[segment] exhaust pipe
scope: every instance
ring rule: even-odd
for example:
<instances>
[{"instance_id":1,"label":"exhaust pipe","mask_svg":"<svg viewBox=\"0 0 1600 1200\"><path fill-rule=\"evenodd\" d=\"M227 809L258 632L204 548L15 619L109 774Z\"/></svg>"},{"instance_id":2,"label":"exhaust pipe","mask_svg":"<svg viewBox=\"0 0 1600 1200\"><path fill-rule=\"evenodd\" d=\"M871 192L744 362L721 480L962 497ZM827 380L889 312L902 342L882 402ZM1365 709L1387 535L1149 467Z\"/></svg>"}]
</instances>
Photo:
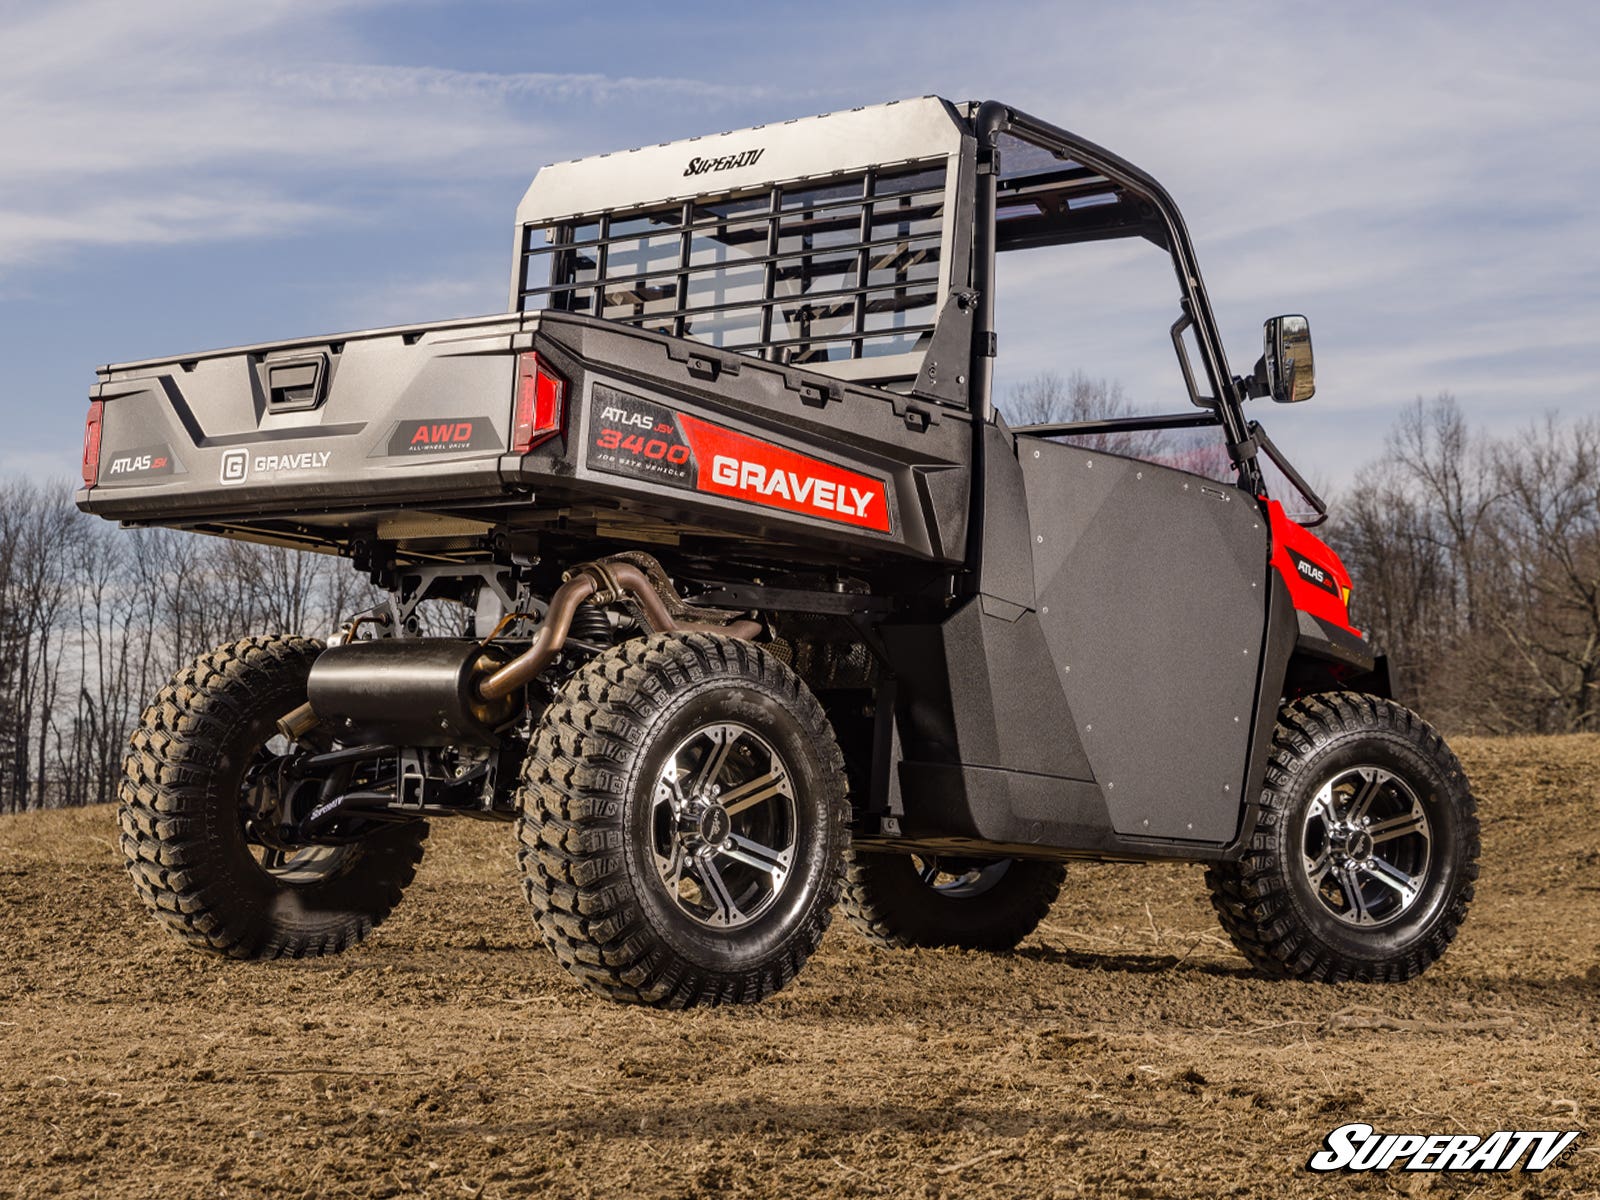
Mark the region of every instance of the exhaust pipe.
<instances>
[{"instance_id":1,"label":"exhaust pipe","mask_svg":"<svg viewBox=\"0 0 1600 1200\"><path fill-rule=\"evenodd\" d=\"M672 589L659 565L646 555L637 556L650 570L642 569L633 556L619 556L582 565L569 572L564 583L552 596L538 635L530 649L478 682L478 695L485 700L496 700L519 690L538 676L562 650L578 606L586 601L605 606L626 595L637 601L653 632L707 632L748 639L760 632L760 623L750 620L736 620L725 624L696 620L679 620L674 611L681 614L698 613Z\"/></svg>"},{"instance_id":2,"label":"exhaust pipe","mask_svg":"<svg viewBox=\"0 0 1600 1200\"><path fill-rule=\"evenodd\" d=\"M573 568L553 595L532 646L517 657L501 663L488 650L494 635L475 645L483 654L407 641L352 643L324 651L313 667L312 696L322 701L320 713L310 700L279 719L277 728L289 741L298 741L319 724L321 716L360 716L376 727L399 711L425 713L428 745L447 734L485 736L498 717L508 720L516 708L501 703L539 676L563 649L580 604L607 606L626 596L636 602L652 632L703 632L748 639L760 633L760 623L746 619L719 622L717 611L695 608L676 593L661 566L648 554L620 554Z\"/></svg>"}]
</instances>

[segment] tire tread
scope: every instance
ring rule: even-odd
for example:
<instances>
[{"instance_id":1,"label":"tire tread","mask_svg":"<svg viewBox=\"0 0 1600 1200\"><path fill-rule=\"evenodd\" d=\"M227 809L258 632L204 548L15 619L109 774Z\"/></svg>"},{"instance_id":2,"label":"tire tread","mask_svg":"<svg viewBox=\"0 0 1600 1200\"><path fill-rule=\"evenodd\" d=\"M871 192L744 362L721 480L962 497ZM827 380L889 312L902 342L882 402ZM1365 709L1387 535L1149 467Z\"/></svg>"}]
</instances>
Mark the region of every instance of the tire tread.
<instances>
[{"instance_id":1,"label":"tire tread","mask_svg":"<svg viewBox=\"0 0 1600 1200\"><path fill-rule=\"evenodd\" d=\"M659 634L627 641L592 660L569 679L541 719L523 767L521 812L517 822L518 860L525 892L539 933L560 964L587 989L615 1001L667 1008L758 1002L788 984L821 942L842 885L842 861L836 858L824 874L819 901L774 957L745 972L715 972L679 958L654 935L628 878L624 844L629 770L655 719L685 687L709 678L725 677L779 698L800 723L822 759L824 772L835 779L832 820L842 835L850 820L843 759L822 707L794 674L769 653L741 640L711 634Z\"/></svg>"},{"instance_id":2,"label":"tire tread","mask_svg":"<svg viewBox=\"0 0 1600 1200\"><path fill-rule=\"evenodd\" d=\"M1413 711L1390 700L1355 692L1332 692L1298 698L1281 708L1264 782L1246 852L1237 860L1209 866L1205 878L1218 919L1233 943L1258 971L1271 978L1336 983L1351 981L1400 982L1414 978L1438 959L1456 937L1474 894L1480 844L1477 804L1460 764L1439 733ZM1361 960L1339 952L1317 939L1298 918L1279 866L1285 845L1286 811L1302 764L1320 748L1341 736L1364 735L1392 736L1440 766L1463 820L1464 845L1459 880L1433 926L1404 953L1381 961Z\"/></svg>"}]
</instances>

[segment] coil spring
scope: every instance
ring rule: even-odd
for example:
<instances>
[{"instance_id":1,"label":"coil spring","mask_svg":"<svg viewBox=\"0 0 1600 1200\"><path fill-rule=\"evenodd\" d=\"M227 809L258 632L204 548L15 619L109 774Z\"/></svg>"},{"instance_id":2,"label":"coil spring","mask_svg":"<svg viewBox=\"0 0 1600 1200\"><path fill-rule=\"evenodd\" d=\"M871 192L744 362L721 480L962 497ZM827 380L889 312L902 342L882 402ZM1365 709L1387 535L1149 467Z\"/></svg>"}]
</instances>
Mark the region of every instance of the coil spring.
<instances>
[{"instance_id":1,"label":"coil spring","mask_svg":"<svg viewBox=\"0 0 1600 1200\"><path fill-rule=\"evenodd\" d=\"M568 637L591 644L610 645L613 639L612 627L604 610L592 604L586 603L578 606L572 618Z\"/></svg>"}]
</instances>

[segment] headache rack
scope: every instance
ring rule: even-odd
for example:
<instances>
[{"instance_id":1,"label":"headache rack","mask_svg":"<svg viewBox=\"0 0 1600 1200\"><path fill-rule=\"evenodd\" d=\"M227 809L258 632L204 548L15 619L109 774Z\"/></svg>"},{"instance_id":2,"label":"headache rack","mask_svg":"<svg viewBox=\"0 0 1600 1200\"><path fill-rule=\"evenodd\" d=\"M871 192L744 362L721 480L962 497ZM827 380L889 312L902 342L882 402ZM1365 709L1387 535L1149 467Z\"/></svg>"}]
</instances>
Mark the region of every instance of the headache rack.
<instances>
[{"instance_id":1,"label":"headache rack","mask_svg":"<svg viewBox=\"0 0 1600 1200\"><path fill-rule=\"evenodd\" d=\"M821 364L914 355L925 349L936 322L946 263L943 248L947 209L947 169L942 161L838 174L833 177L616 213L524 230L520 306L525 311L548 309L594 316L787 364ZM884 381L915 378L915 364L884 364Z\"/></svg>"}]
</instances>

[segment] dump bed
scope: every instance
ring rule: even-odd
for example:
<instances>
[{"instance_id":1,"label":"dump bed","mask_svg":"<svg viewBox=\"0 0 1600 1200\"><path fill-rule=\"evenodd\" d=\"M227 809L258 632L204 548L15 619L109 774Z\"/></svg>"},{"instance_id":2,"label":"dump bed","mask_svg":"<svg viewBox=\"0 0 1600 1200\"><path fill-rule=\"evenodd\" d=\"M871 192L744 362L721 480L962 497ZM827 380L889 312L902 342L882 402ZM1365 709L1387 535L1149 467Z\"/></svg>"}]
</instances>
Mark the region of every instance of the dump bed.
<instances>
[{"instance_id":1,"label":"dump bed","mask_svg":"<svg viewBox=\"0 0 1600 1200\"><path fill-rule=\"evenodd\" d=\"M949 406L598 319L548 312L493 316L282 342L104 367L91 397L100 404L100 447L92 484L76 496L81 509L131 524L159 524L348 554L357 543L383 542L403 559L487 557L495 539L552 533L652 544L737 543L759 554L849 560L887 554L954 563L964 556L971 436L969 414ZM519 401L546 423L526 454L511 451Z\"/></svg>"}]
</instances>

